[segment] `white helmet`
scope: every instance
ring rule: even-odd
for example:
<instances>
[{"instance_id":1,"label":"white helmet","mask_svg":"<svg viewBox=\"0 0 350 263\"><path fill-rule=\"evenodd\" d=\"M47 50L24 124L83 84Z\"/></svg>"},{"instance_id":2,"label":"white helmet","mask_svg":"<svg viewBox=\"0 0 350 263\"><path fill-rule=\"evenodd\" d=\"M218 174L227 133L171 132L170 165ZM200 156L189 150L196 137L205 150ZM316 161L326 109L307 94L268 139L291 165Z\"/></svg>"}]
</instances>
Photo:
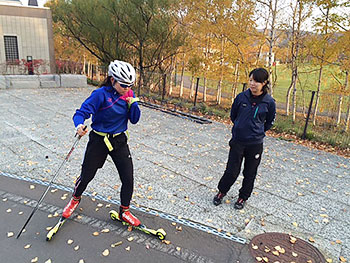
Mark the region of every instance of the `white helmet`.
<instances>
[{"instance_id":1,"label":"white helmet","mask_svg":"<svg viewBox=\"0 0 350 263\"><path fill-rule=\"evenodd\" d=\"M108 76L112 76L116 81L122 84L129 85L134 85L136 76L135 70L132 65L128 63L123 61L116 60L112 62L111 62L108 68Z\"/></svg>"}]
</instances>

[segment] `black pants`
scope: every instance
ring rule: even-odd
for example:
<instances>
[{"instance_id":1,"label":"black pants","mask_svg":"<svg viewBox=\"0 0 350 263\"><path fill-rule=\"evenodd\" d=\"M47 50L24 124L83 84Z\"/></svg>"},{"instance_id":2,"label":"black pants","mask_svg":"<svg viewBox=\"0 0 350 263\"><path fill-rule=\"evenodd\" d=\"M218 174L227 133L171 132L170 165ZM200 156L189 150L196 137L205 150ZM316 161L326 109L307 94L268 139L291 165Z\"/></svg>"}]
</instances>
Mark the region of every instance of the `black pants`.
<instances>
[{"instance_id":1,"label":"black pants","mask_svg":"<svg viewBox=\"0 0 350 263\"><path fill-rule=\"evenodd\" d=\"M86 149L83 163L81 173L76 182L73 195L77 197L81 196L89 183L94 177L98 169L102 167L109 153L118 171L120 179L122 183L121 191L120 193L121 205L125 206L129 206L133 191L133 164L129 149L127 142L127 136L123 133L115 137L110 136L109 139L113 147L113 149L110 153L104 141L104 137L99 135L92 131L89 133L89 141Z\"/></svg>"},{"instance_id":2,"label":"black pants","mask_svg":"<svg viewBox=\"0 0 350 263\"><path fill-rule=\"evenodd\" d=\"M226 168L224 174L220 180L218 186L219 191L225 194L229 191L231 187L235 182L238 177L241 170L241 165L244 157L245 160L244 163L243 175L244 177L243 181L242 186L239 191L239 197L245 200L247 200L250 196L254 187L254 182L257 174L257 170L261 160L261 156L263 151L263 144L243 145L232 140L230 142L230 148L228 160Z\"/></svg>"}]
</instances>

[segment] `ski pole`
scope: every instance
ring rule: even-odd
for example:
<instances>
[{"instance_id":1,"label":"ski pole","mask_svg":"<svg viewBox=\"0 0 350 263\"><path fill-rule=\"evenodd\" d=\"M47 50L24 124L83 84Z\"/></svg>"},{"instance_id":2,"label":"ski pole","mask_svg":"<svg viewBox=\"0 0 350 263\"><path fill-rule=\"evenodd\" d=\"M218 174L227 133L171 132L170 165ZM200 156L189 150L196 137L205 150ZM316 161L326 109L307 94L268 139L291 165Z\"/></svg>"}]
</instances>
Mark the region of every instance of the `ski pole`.
<instances>
[{"instance_id":1,"label":"ski pole","mask_svg":"<svg viewBox=\"0 0 350 263\"><path fill-rule=\"evenodd\" d=\"M59 173L64 164L67 162L71 154L77 145L82 136L79 135L72 147L67 155L64 160L59 167L57 171L49 183L47 188L38 201L36 206L31 213L27 220L18 234L16 238L17 239L18 239L26 226L29 222L32 217L37 210L40 204L46 195L53 182ZM83 130L84 130L88 127L86 125ZM75 136L75 138L77 134L76 132Z\"/></svg>"}]
</instances>

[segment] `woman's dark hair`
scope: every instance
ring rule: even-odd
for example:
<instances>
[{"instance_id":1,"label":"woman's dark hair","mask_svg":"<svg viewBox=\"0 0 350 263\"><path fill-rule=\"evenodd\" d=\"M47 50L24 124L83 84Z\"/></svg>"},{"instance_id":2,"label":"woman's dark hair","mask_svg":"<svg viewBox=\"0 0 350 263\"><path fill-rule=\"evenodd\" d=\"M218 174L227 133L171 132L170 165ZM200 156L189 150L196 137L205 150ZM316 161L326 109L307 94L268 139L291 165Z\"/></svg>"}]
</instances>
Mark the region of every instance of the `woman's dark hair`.
<instances>
[{"instance_id":1,"label":"woman's dark hair","mask_svg":"<svg viewBox=\"0 0 350 263\"><path fill-rule=\"evenodd\" d=\"M263 87L263 92L265 93L268 91L269 87L269 74L267 70L263 68L256 68L249 73L249 77L252 77L256 82L263 83L266 81L266 83Z\"/></svg>"},{"instance_id":2,"label":"woman's dark hair","mask_svg":"<svg viewBox=\"0 0 350 263\"><path fill-rule=\"evenodd\" d=\"M104 79L104 80L100 85L100 87L105 86L112 86L112 84L111 80L112 76L108 76L108 77Z\"/></svg>"}]
</instances>

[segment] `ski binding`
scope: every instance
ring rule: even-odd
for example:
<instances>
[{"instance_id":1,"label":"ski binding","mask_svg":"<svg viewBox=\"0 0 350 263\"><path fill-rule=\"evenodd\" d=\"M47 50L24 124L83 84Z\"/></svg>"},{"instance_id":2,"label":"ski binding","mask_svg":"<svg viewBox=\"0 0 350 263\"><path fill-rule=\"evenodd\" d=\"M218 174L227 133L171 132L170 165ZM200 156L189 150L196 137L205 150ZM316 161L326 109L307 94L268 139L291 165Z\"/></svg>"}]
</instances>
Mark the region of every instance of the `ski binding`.
<instances>
[{"instance_id":1,"label":"ski binding","mask_svg":"<svg viewBox=\"0 0 350 263\"><path fill-rule=\"evenodd\" d=\"M60 229L67 219L63 217L61 217L58 222L48 233L46 237L46 241L50 241L53 237L58 231Z\"/></svg>"},{"instance_id":2,"label":"ski binding","mask_svg":"<svg viewBox=\"0 0 350 263\"><path fill-rule=\"evenodd\" d=\"M137 226L133 226L126 222L120 219L119 214L119 213L114 210L111 210L109 213L112 220L116 221L117 220L121 222L122 222L122 224L127 226L132 227L145 233L148 234L158 237L159 238L157 239L164 240L166 236L166 232L161 228L156 230L147 228L144 224L141 224Z\"/></svg>"}]
</instances>

